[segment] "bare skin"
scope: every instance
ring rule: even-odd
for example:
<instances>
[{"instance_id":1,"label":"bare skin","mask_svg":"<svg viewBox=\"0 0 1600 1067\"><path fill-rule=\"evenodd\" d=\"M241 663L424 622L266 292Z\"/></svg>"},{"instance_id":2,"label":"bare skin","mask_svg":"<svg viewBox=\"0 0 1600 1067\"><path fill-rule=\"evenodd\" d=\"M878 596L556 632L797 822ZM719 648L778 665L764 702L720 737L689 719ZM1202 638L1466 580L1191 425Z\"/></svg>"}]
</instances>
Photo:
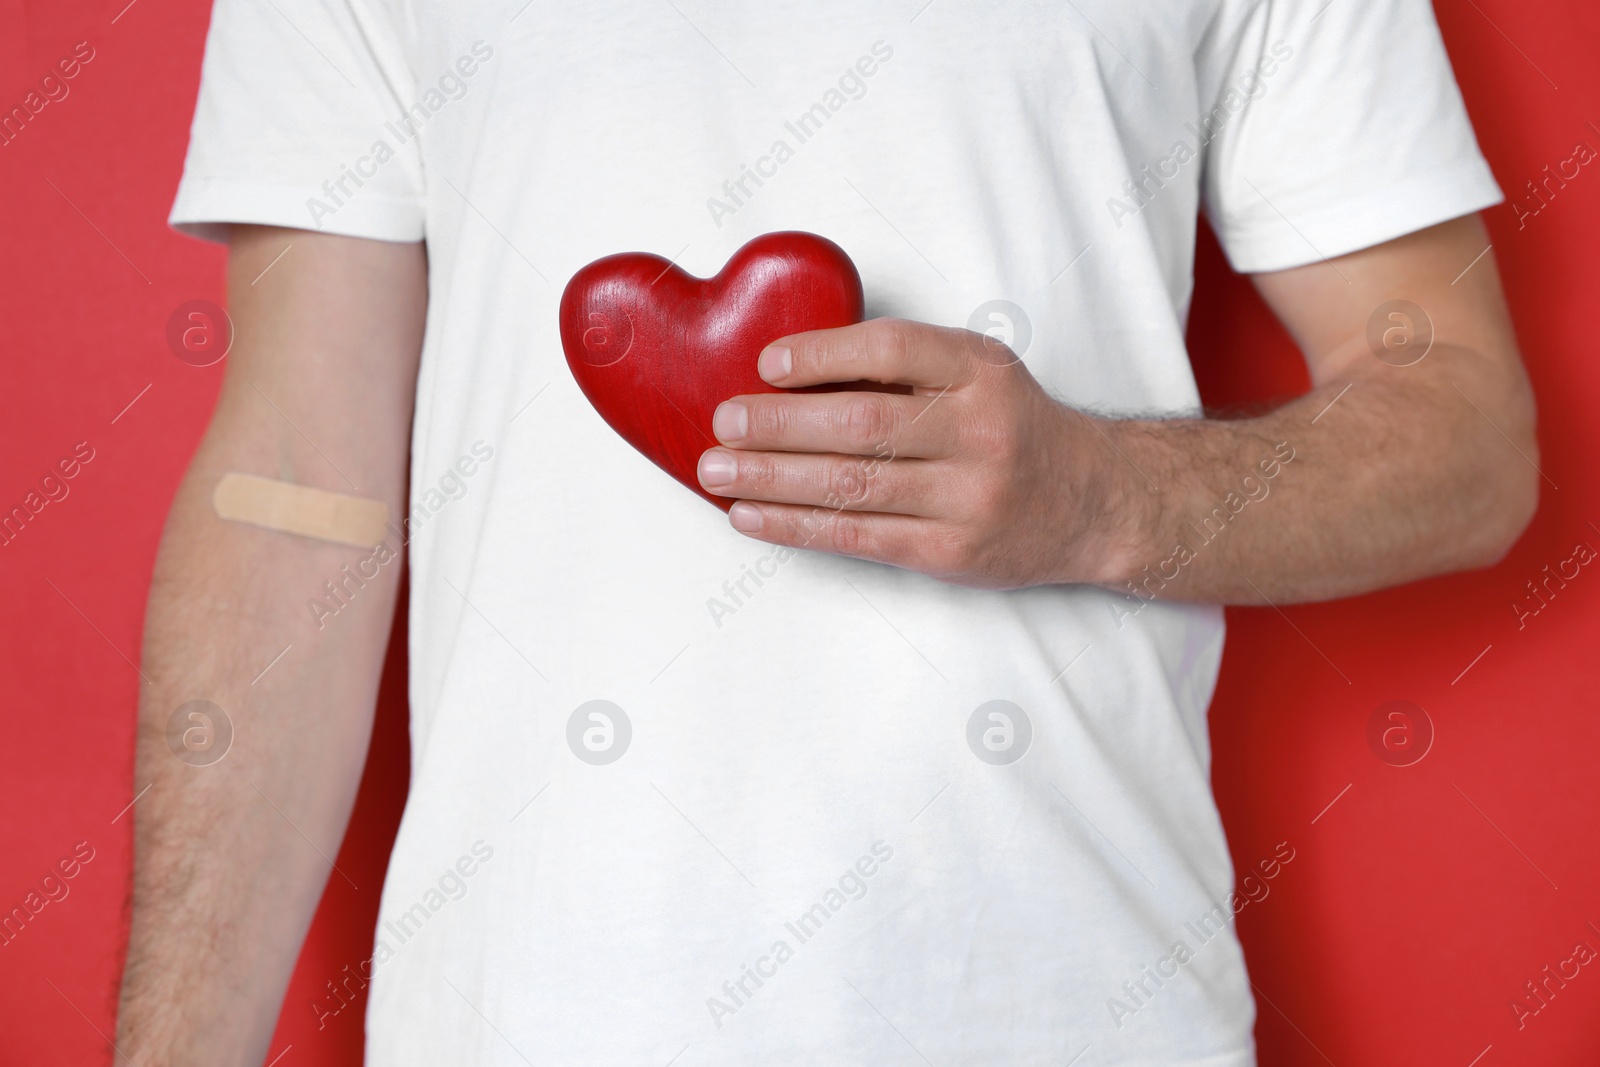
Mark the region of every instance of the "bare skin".
<instances>
[{"instance_id":1,"label":"bare skin","mask_svg":"<svg viewBox=\"0 0 1600 1067\"><path fill-rule=\"evenodd\" d=\"M719 410L715 430L723 445L706 456L731 461L731 479L707 487L738 500L730 520L752 536L924 571L942 580L1003 589L1044 583L1095 583L1137 595L1204 601L1312 601L1487 563L1500 557L1525 527L1538 500L1533 405L1489 255L1451 284L1487 243L1480 222L1468 218L1320 265L1258 276L1255 282L1303 348L1316 388L1263 417L1239 420L1120 420L1086 415L1051 399L1021 365L974 333L885 320L783 339L761 355L762 377L782 387L863 379L914 386L911 394L796 394L735 398ZM237 339L216 415L176 500L161 547L150 604L143 667L153 684L143 694L136 788L154 784L138 803L133 921L116 1044L133 1063L179 1067L262 1063L289 975L336 853L361 773L399 565L391 564L319 631L304 600L366 553L219 521L208 506L215 480L233 469L381 499L398 516L426 293L422 247L238 227L229 260ZM1396 368L1375 358L1363 338L1373 308L1396 297L1426 308L1438 336L1420 363ZM230 712L236 730L232 751L210 768L174 759L165 738L173 709L198 696ZM1245 477L1271 491L1218 521L1227 530L1202 544L1190 526L1248 494ZM286 643L293 649L253 686L250 682ZM1174 577L1174 543L1189 540ZM250 283L291 242L289 256Z\"/></svg>"},{"instance_id":2,"label":"bare skin","mask_svg":"<svg viewBox=\"0 0 1600 1067\"><path fill-rule=\"evenodd\" d=\"M729 513L733 527L764 541L872 559L966 585L1004 589L1052 583L1093 583L1142 597L1230 603L1293 602L1345 596L1500 559L1531 519L1539 497L1534 409L1491 255L1451 283L1489 244L1480 221L1473 215L1325 263L1256 276L1254 283L1303 349L1314 390L1260 417L1231 421L1092 417L1053 400L1005 349L970 332L887 319L780 339L763 352L758 365L764 380L787 388L858 379L913 386L913 394L864 393L744 396L719 407L713 429L722 445L703 454L699 478L708 491L741 500ZM1424 308L1434 324L1434 345L1418 363L1403 367L1378 359L1366 340L1367 322L1377 307L1398 297Z\"/></svg>"},{"instance_id":3,"label":"bare skin","mask_svg":"<svg viewBox=\"0 0 1600 1067\"><path fill-rule=\"evenodd\" d=\"M235 470L384 501L395 518L402 514L410 423L426 296L423 247L253 227L236 227L231 246L228 289L236 334L216 412L170 511L155 570L145 632L143 670L152 683L142 690L135 787L135 849L132 925L116 1043L122 1061L162 1067L261 1064L307 927L332 870L363 767L401 565L394 559L319 630L305 602L371 553L218 519L209 501L220 476ZM235 730L231 749L211 766L189 766L168 749L167 729L175 708L201 698L224 708ZM261 273L290 244L284 259Z\"/></svg>"}]
</instances>

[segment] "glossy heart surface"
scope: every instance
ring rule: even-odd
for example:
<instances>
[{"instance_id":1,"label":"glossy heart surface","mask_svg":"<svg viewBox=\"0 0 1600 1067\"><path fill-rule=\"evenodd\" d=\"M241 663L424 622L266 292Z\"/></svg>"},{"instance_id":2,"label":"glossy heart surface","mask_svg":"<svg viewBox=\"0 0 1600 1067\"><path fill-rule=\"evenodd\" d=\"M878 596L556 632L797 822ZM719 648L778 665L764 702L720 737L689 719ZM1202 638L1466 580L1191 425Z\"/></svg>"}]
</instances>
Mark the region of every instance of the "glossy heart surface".
<instances>
[{"instance_id":1,"label":"glossy heart surface","mask_svg":"<svg viewBox=\"0 0 1600 1067\"><path fill-rule=\"evenodd\" d=\"M580 388L603 419L628 443L689 489L726 511L734 501L706 493L695 473L700 454L717 443L712 432L712 413L721 402L741 394L782 392L759 378L756 359L767 344L792 333L843 326L862 321L864 301L862 285L853 263L838 245L812 233L789 231L762 235L740 248L717 275L708 279L695 278L660 256L646 253L611 254L580 269L567 284L560 301L559 324L566 361Z\"/></svg>"}]
</instances>

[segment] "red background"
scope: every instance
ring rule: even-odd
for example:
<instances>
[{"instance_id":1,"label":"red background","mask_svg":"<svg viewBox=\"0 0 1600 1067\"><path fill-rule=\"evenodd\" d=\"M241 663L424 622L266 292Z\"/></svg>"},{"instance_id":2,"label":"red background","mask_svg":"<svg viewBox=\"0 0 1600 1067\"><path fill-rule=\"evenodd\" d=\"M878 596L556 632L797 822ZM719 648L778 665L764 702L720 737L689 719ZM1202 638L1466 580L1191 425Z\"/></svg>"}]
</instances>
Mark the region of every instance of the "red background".
<instances>
[{"instance_id":1,"label":"red background","mask_svg":"<svg viewBox=\"0 0 1600 1067\"><path fill-rule=\"evenodd\" d=\"M1600 548L1595 402L1600 399L1591 311L1600 283L1600 167L1589 166L1523 229L1507 205L1487 214L1540 405L1544 499L1532 529L1500 566L1341 603L1277 610L1229 610L1231 634L1213 715L1216 791L1241 871L1289 841L1297 857L1239 918L1260 1008L1258 1038L1263 1065L1564 1064L1595 1060L1600 1038L1600 968L1586 967L1519 1029L1509 1002L1542 968L1567 958L1580 939L1600 949L1600 840L1594 681L1600 578L1584 571L1520 631L1511 604L1544 566L1566 559L1580 539ZM7 349L0 380L0 511L20 502L54 463L86 439L97 455L0 556L5 739L0 760L0 911L10 910L80 840L96 850L62 902L49 904L0 955L0 1064L107 1063L126 920L133 728L143 604L164 512L215 398L222 366L196 370L174 358L163 339L168 314L184 300L223 298L222 251L172 234L164 222L183 158L207 14L199 0L58 4L0 0L0 103L7 109L80 39L98 54L0 156L0 313ZM1438 13L1482 144L1502 185L1513 197L1581 140L1600 149L1599 15L1590 0L1441 0ZM337 863L362 889L332 878L300 962L271 1051L284 1067L358 1063L362 1004L344 1010L319 1032L310 1003L345 964L366 960L385 860L403 801L406 767L403 640L392 650L366 782ZM1191 341L1208 403L1232 404L1292 394L1306 384L1296 353L1241 279L1229 274L1209 236L1203 241ZM1403 769L1380 761L1365 741L1368 717L1387 699L1411 699L1429 712L1437 737L1425 760Z\"/></svg>"}]
</instances>

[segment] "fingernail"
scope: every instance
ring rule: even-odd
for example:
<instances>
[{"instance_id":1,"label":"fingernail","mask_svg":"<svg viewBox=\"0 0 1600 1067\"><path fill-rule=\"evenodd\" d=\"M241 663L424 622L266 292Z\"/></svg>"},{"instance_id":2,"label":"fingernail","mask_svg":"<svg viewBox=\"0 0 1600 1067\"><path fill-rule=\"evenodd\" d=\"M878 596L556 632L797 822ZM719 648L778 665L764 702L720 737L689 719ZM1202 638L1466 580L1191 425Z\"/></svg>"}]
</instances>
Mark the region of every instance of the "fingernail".
<instances>
[{"instance_id":1,"label":"fingernail","mask_svg":"<svg viewBox=\"0 0 1600 1067\"><path fill-rule=\"evenodd\" d=\"M713 421L713 432L720 441L729 442L742 440L748 432L748 411L745 405L731 401L721 404L715 411Z\"/></svg>"},{"instance_id":2,"label":"fingernail","mask_svg":"<svg viewBox=\"0 0 1600 1067\"><path fill-rule=\"evenodd\" d=\"M710 488L726 486L734 480L736 467L736 463L733 457L724 451L710 450L702 455L698 465L698 476L703 486Z\"/></svg>"},{"instance_id":3,"label":"fingernail","mask_svg":"<svg viewBox=\"0 0 1600 1067\"><path fill-rule=\"evenodd\" d=\"M764 380L771 382L788 377L792 371L792 354L789 348L778 344L765 349L758 358L758 372Z\"/></svg>"},{"instance_id":4,"label":"fingernail","mask_svg":"<svg viewBox=\"0 0 1600 1067\"><path fill-rule=\"evenodd\" d=\"M733 505L729 513L730 523L737 530L744 533L751 534L760 532L763 524L760 509L752 504L741 501Z\"/></svg>"}]
</instances>

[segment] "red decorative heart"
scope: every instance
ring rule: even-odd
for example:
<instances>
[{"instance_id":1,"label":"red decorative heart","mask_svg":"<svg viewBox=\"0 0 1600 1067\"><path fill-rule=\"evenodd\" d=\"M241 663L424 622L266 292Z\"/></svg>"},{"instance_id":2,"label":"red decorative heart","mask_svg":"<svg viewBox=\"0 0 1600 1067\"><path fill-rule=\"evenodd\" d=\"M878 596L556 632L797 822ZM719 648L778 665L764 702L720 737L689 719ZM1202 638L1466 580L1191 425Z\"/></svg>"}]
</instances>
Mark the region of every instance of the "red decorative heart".
<instances>
[{"instance_id":1,"label":"red decorative heart","mask_svg":"<svg viewBox=\"0 0 1600 1067\"><path fill-rule=\"evenodd\" d=\"M742 246L714 278L696 279L660 256L644 253L613 254L581 268L566 285L559 307L560 332L567 362L581 390L606 422L632 446L694 492L726 511L734 501L704 492L695 473L700 455L717 443L712 432L712 413L720 403L736 395L781 392L758 377L757 357L766 345L788 334L849 325L862 320L864 299L860 277L846 253L832 242L811 233L790 231L763 235Z\"/></svg>"}]
</instances>

